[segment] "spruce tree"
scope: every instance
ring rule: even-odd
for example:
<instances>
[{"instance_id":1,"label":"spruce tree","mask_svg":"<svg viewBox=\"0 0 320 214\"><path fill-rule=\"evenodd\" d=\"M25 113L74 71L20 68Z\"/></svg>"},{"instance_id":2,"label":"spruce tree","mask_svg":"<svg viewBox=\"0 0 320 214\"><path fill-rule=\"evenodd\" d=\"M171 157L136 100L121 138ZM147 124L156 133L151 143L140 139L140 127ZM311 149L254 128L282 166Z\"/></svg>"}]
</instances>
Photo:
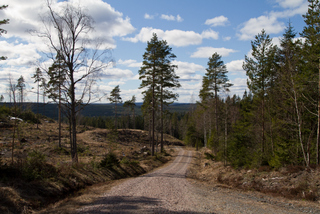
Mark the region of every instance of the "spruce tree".
<instances>
[{"instance_id":1,"label":"spruce tree","mask_svg":"<svg viewBox=\"0 0 320 214\"><path fill-rule=\"evenodd\" d=\"M317 128L316 159L316 163L319 164L320 162L319 148L320 140L320 4L319 0L308 0L309 4L307 13L303 17L306 24L301 35L305 40L303 51L304 51L303 56L305 62L307 62L305 67L303 68L305 80L306 85L304 94L307 98L310 104L310 100L317 100L317 109L314 111L317 112ZM307 108L312 110L312 105ZM310 79L316 80L318 81L310 81Z\"/></svg>"}]
</instances>

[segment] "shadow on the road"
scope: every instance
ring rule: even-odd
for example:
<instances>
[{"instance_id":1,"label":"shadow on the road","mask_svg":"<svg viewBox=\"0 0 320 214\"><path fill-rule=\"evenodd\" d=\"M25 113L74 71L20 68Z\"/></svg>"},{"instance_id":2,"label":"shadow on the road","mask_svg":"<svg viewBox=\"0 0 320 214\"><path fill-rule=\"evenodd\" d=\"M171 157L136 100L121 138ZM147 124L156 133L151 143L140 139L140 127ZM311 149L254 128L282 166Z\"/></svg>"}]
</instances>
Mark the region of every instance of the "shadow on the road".
<instances>
[{"instance_id":1,"label":"shadow on the road","mask_svg":"<svg viewBox=\"0 0 320 214\"><path fill-rule=\"evenodd\" d=\"M145 197L140 197L118 196L109 196L111 197L106 196L92 203L84 204L80 204L84 207L88 206L89 209L80 209L75 213L84 214L89 214L93 213L98 214L104 214L108 213L121 214L144 213L156 213L189 214L193 213L194 214L204 214L204 212L184 211L173 211L163 208L159 207L161 201L155 198Z\"/></svg>"},{"instance_id":2,"label":"shadow on the road","mask_svg":"<svg viewBox=\"0 0 320 214\"><path fill-rule=\"evenodd\" d=\"M164 173L158 172L160 173L154 173L141 176L142 177L160 177L175 178L186 178L186 175L185 174L169 173Z\"/></svg>"}]
</instances>

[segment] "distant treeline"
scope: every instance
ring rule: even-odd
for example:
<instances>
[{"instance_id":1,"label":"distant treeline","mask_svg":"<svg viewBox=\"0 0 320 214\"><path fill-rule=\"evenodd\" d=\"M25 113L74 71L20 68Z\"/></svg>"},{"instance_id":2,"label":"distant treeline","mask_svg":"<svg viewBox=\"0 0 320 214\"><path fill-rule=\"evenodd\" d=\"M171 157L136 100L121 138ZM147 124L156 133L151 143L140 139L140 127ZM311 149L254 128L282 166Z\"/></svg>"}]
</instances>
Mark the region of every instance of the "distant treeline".
<instances>
[{"instance_id":1,"label":"distant treeline","mask_svg":"<svg viewBox=\"0 0 320 214\"><path fill-rule=\"evenodd\" d=\"M114 104L90 104L85 106L83 110L81 111L79 116L88 117L115 117ZM32 112L37 113L56 120L58 119L58 105L51 103L39 103L39 109L37 103L23 103L20 107L25 110L29 108ZM172 113L176 112L177 113L184 113L188 111L192 108L195 108L196 104L184 103L175 103L168 106L166 110ZM118 108L117 113L120 116L129 114L128 109L124 108L122 104L118 104ZM141 107L143 103L136 103L135 112L136 116L141 116L142 114ZM0 103L0 105L6 105L10 107L14 104L8 102L6 103Z\"/></svg>"}]
</instances>

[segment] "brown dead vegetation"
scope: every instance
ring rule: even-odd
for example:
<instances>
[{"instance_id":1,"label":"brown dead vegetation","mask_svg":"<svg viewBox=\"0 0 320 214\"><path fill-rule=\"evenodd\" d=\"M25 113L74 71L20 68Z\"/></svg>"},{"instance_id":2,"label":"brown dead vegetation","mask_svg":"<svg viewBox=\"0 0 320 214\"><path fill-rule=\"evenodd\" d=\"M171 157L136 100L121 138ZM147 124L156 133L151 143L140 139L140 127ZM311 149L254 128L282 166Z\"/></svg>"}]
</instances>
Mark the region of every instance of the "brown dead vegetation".
<instances>
[{"instance_id":1,"label":"brown dead vegetation","mask_svg":"<svg viewBox=\"0 0 320 214\"><path fill-rule=\"evenodd\" d=\"M38 130L35 124L30 124L22 122L19 125L16 145L14 151L14 166L11 165L11 154L12 128L8 126L0 128L0 213L30 213L34 210L40 209L67 197L77 194L81 194L81 190L89 186L106 182L113 180L140 175L162 165L170 159L169 153L161 154L151 157L148 151L149 142L147 132L139 130L112 130L98 129L82 126L78 128L78 146L79 164L72 164L70 154L70 146L68 136L68 126L63 123L62 142L61 147L58 147L58 124L53 121L47 121L43 120ZM114 154L118 163L102 167L101 163L110 153ZM167 144L180 144L183 142L166 135L166 140ZM166 146L166 152L172 151L171 146Z\"/></svg>"},{"instance_id":2,"label":"brown dead vegetation","mask_svg":"<svg viewBox=\"0 0 320 214\"><path fill-rule=\"evenodd\" d=\"M284 197L290 199L301 199L311 201L320 201L320 172L319 168L306 168L302 166L288 166L275 170L267 166L260 167L259 169L235 169L230 166L226 166L221 162L217 162L213 159L208 159L206 153L211 152L206 149L202 149L201 151L196 153L193 163L188 173L188 177L202 181L210 185L216 185L228 188L235 188L248 191L257 191L275 196Z\"/></svg>"}]
</instances>

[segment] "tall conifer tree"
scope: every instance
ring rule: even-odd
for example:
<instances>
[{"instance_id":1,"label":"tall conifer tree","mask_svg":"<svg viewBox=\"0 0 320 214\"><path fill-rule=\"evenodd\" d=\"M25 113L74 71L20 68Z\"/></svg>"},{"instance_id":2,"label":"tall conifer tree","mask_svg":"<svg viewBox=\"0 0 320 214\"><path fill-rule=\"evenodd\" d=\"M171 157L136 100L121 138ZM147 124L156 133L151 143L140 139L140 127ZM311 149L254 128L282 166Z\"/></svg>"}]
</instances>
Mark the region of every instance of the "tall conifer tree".
<instances>
[{"instance_id":1,"label":"tall conifer tree","mask_svg":"<svg viewBox=\"0 0 320 214\"><path fill-rule=\"evenodd\" d=\"M251 41L252 51L252 57L245 56L245 61L243 64L243 69L245 70L248 77L247 85L251 92L257 97L258 97L261 103L261 139L260 137L261 145L261 149L263 156L265 152L265 117L265 104L267 92L273 85L276 71L275 67L276 63L275 58L276 60L277 47L272 44L272 40L266 33L264 29L259 34L255 36L255 40Z\"/></svg>"},{"instance_id":2,"label":"tall conifer tree","mask_svg":"<svg viewBox=\"0 0 320 214\"><path fill-rule=\"evenodd\" d=\"M172 49L168 46L166 41L159 40L156 34L154 33L150 41L148 41L146 51L143 56L143 64L139 71L140 78L142 81L140 88L148 88L144 93L146 93L150 88L152 97L152 150L151 152L154 156L154 138L155 116L155 107L156 100L160 100L161 114L162 119L162 114L164 101L177 98L178 95L173 93L169 89L181 86L178 82L178 76L173 72L176 66L171 64L171 60L177 57L172 53ZM161 123L161 134L163 131L163 123ZM161 149L163 149L163 141L161 144Z\"/></svg>"},{"instance_id":3,"label":"tall conifer tree","mask_svg":"<svg viewBox=\"0 0 320 214\"><path fill-rule=\"evenodd\" d=\"M306 87L305 96L310 100L317 100L317 122L318 120L316 151L316 163L319 164L320 162L319 148L320 140L320 4L319 0L308 0L309 4L307 14L303 15L306 25L303 29L301 36L305 38L304 49L304 61L308 63L306 65L303 69L305 74L306 82ZM316 81L308 81L311 79L318 80Z\"/></svg>"}]
</instances>

